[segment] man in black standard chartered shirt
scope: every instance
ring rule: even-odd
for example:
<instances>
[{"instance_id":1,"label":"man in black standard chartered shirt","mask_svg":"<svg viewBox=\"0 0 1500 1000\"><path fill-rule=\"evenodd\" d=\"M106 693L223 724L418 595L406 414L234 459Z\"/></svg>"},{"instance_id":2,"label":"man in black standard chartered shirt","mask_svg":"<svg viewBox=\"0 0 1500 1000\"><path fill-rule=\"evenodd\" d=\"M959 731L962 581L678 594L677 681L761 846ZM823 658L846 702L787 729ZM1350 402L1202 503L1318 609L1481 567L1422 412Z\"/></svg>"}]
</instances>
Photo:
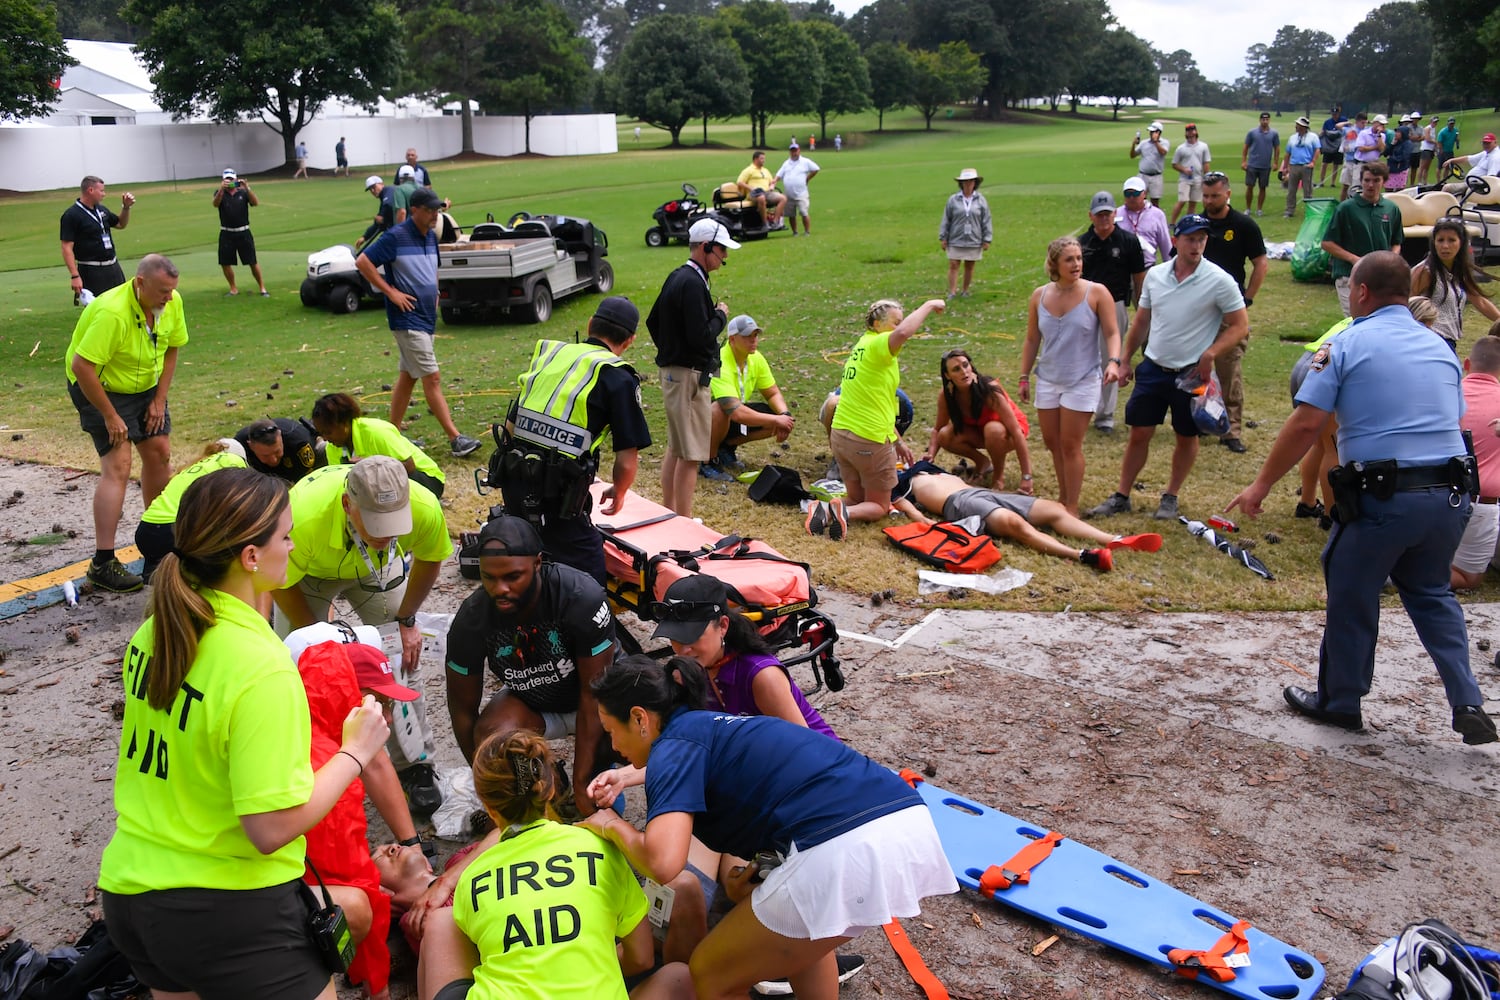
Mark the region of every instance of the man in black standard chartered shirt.
<instances>
[{"instance_id":1,"label":"man in black standard chartered shirt","mask_svg":"<svg viewBox=\"0 0 1500 1000\"><path fill-rule=\"evenodd\" d=\"M542 538L527 520L503 515L487 523L479 535L479 562L482 586L460 605L447 635L446 693L455 739L466 760L472 761L475 749L491 734L526 729L552 740L575 736L573 799L581 814L588 815L596 809L585 792L590 779L609 764L609 740L604 737L591 684L613 661L616 642L614 624L603 589L592 577L571 567L542 561ZM483 700L486 668L501 684L487 704Z\"/></svg>"},{"instance_id":2,"label":"man in black standard chartered shirt","mask_svg":"<svg viewBox=\"0 0 1500 1000\"><path fill-rule=\"evenodd\" d=\"M1093 197L1090 204L1091 225L1079 239L1083 260L1083 279L1105 285L1114 300L1118 330L1125 331L1129 326L1126 309L1128 303L1138 299L1147 267L1146 257L1140 241L1134 234L1116 225L1114 199L1108 191L1099 191ZM1104 386L1094 417L1094 426L1103 433L1112 433L1119 386L1111 383ZM1108 367L1108 346L1101 337L1100 349L1101 366Z\"/></svg>"},{"instance_id":3,"label":"man in black standard chartered shirt","mask_svg":"<svg viewBox=\"0 0 1500 1000\"><path fill-rule=\"evenodd\" d=\"M657 350L655 361L659 369L668 426L668 441L662 467L663 503L677 514L691 516L698 464L713 459L711 444L712 404L710 381L719 366L719 336L727 324L728 308L725 302L713 303L708 275L722 266L728 251L739 247L722 224L709 217L695 222L689 232L690 257L667 277L647 319L647 326Z\"/></svg>"},{"instance_id":4,"label":"man in black standard chartered shirt","mask_svg":"<svg viewBox=\"0 0 1500 1000\"><path fill-rule=\"evenodd\" d=\"M1210 237L1203 257L1225 270L1234 279L1244 298L1246 307L1250 307L1268 272L1268 257L1260 227L1246 212L1239 212L1230 207L1230 185L1228 177L1219 171L1205 174L1203 186L1204 213L1210 224ZM1215 370L1218 375L1230 423L1230 430L1219 442L1231 451L1240 455L1248 450L1241 440L1244 396L1241 364L1249 341L1248 335L1238 345L1215 359ZM1246 262L1251 265L1248 281L1246 275Z\"/></svg>"}]
</instances>

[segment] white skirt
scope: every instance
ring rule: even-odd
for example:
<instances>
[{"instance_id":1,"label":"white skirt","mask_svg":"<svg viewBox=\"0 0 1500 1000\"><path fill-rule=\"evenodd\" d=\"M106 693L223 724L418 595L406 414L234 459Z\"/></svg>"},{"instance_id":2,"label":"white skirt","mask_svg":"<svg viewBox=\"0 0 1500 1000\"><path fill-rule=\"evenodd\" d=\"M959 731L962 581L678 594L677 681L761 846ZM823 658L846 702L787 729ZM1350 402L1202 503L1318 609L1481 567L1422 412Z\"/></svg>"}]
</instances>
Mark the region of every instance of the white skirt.
<instances>
[{"instance_id":1,"label":"white skirt","mask_svg":"<svg viewBox=\"0 0 1500 1000\"><path fill-rule=\"evenodd\" d=\"M874 820L805 851L794 850L751 895L753 913L766 928L785 937L803 940L857 936L868 928L883 926L893 917L903 918L918 915L924 897L954 893L959 889L926 806L917 805Z\"/></svg>"}]
</instances>

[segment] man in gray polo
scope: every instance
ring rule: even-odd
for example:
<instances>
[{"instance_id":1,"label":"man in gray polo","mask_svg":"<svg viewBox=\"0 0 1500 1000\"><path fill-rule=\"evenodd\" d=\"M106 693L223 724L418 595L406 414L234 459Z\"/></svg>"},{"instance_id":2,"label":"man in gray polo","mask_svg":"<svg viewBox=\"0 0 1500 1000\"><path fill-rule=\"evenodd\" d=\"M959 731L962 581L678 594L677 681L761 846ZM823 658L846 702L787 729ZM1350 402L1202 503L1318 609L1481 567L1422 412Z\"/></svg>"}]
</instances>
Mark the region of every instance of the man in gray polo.
<instances>
[{"instance_id":1,"label":"man in gray polo","mask_svg":"<svg viewBox=\"0 0 1500 1000\"><path fill-rule=\"evenodd\" d=\"M1279 156L1280 148L1280 134L1270 126L1271 116L1268 112L1261 112L1258 127L1247 133L1242 151L1241 169L1245 171L1246 199L1246 212L1250 212L1250 202L1258 185L1259 191L1254 214L1262 217L1269 178Z\"/></svg>"},{"instance_id":2,"label":"man in gray polo","mask_svg":"<svg viewBox=\"0 0 1500 1000\"><path fill-rule=\"evenodd\" d=\"M1209 239L1210 219L1198 214L1186 214L1175 224L1173 234L1177 256L1148 270L1124 350L1120 376L1122 386L1135 377L1137 382L1125 409L1125 420L1130 429L1117 491L1086 515L1097 518L1131 511L1130 493L1148 458L1151 439L1169 412L1176 439L1167 488L1153 517L1168 521L1178 517L1178 494L1197 457L1199 441L1197 425L1192 414L1192 396L1176 384L1179 376L1191 370L1205 383L1213 372L1215 359L1243 341L1249 332L1245 303L1232 276L1203 257ZM1145 354L1138 368L1132 370L1132 357L1145 343Z\"/></svg>"}]
</instances>

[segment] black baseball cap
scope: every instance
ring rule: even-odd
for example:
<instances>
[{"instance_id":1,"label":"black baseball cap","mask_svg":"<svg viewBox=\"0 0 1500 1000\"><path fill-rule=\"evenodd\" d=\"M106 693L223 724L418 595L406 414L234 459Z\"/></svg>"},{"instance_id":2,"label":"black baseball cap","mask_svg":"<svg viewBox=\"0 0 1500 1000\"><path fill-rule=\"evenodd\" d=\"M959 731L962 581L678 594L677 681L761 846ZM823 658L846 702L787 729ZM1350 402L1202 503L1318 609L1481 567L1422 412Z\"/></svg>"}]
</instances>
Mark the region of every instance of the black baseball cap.
<instances>
[{"instance_id":1,"label":"black baseball cap","mask_svg":"<svg viewBox=\"0 0 1500 1000\"><path fill-rule=\"evenodd\" d=\"M535 527L525 519L508 515L503 515L487 522L479 534L478 548L480 557L490 556L521 557L541 555L543 548L541 538Z\"/></svg>"},{"instance_id":2,"label":"black baseball cap","mask_svg":"<svg viewBox=\"0 0 1500 1000\"><path fill-rule=\"evenodd\" d=\"M596 307L594 316L608 321L633 334L637 331L639 320L639 310L626 296L610 296L601 300Z\"/></svg>"},{"instance_id":3,"label":"black baseball cap","mask_svg":"<svg viewBox=\"0 0 1500 1000\"><path fill-rule=\"evenodd\" d=\"M420 188L408 196L408 207L438 210L442 209L442 200L429 189Z\"/></svg>"},{"instance_id":4,"label":"black baseball cap","mask_svg":"<svg viewBox=\"0 0 1500 1000\"><path fill-rule=\"evenodd\" d=\"M652 603L652 613L658 624L652 636L686 644L696 641L704 632L709 624L726 615L730 609L728 587L717 578L701 573L680 579L671 585L665 593L662 601Z\"/></svg>"}]
</instances>

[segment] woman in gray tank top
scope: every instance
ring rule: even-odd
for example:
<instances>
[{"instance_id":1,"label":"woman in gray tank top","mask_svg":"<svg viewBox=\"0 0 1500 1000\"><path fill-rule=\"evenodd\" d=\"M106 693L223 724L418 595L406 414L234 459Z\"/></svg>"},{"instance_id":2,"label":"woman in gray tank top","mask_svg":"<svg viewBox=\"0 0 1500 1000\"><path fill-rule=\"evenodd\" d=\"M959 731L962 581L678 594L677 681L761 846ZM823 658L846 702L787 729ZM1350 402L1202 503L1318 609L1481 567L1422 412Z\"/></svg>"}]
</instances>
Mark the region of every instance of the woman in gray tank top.
<instances>
[{"instance_id":1,"label":"woman in gray tank top","mask_svg":"<svg viewBox=\"0 0 1500 1000\"><path fill-rule=\"evenodd\" d=\"M1036 407L1044 442L1053 459L1060 500L1071 515L1079 516L1078 502L1084 474L1083 441L1104 384L1118 382L1121 338L1113 299L1105 285L1082 280L1082 251L1077 239L1063 236L1048 246L1046 265L1051 281L1033 291L1029 301L1027 331L1022 351L1020 389L1022 402L1031 397L1031 372L1036 372ZM1100 372L1100 337L1104 337L1109 362Z\"/></svg>"}]
</instances>

